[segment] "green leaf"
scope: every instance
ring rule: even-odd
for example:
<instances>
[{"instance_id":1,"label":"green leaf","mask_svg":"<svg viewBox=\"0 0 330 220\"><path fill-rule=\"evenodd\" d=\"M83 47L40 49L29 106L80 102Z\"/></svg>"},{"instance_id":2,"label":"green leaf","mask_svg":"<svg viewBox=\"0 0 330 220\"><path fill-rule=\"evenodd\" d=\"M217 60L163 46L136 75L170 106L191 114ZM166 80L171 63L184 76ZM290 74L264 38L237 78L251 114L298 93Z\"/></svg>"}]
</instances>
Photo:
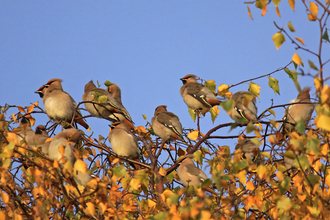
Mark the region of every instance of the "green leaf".
<instances>
[{"instance_id":1,"label":"green leaf","mask_svg":"<svg viewBox=\"0 0 330 220\"><path fill-rule=\"evenodd\" d=\"M161 213L157 213L154 217L149 217L149 219L162 220L163 220L167 217L168 213L166 212L159 212Z\"/></svg>"},{"instance_id":2,"label":"green leaf","mask_svg":"<svg viewBox=\"0 0 330 220\"><path fill-rule=\"evenodd\" d=\"M201 187L206 187L210 185L211 185L212 181L210 179L206 179L202 184Z\"/></svg>"},{"instance_id":3,"label":"green leaf","mask_svg":"<svg viewBox=\"0 0 330 220\"><path fill-rule=\"evenodd\" d=\"M213 124L218 115L220 111L219 110L217 106L213 106L215 107L210 108L209 112L211 113L211 117Z\"/></svg>"},{"instance_id":4,"label":"green leaf","mask_svg":"<svg viewBox=\"0 0 330 220\"><path fill-rule=\"evenodd\" d=\"M226 100L228 101L221 102L220 106L227 112L228 112L233 108L235 103L234 104L234 100L230 99Z\"/></svg>"},{"instance_id":5,"label":"green leaf","mask_svg":"<svg viewBox=\"0 0 330 220\"><path fill-rule=\"evenodd\" d=\"M286 211L290 209L291 209L292 205L291 200L283 195L280 199L277 200L276 205L278 209L282 209L282 210Z\"/></svg>"},{"instance_id":6,"label":"green leaf","mask_svg":"<svg viewBox=\"0 0 330 220\"><path fill-rule=\"evenodd\" d=\"M247 133L249 133L255 130L255 128L252 122L249 122L246 128Z\"/></svg>"},{"instance_id":7,"label":"green leaf","mask_svg":"<svg viewBox=\"0 0 330 220\"><path fill-rule=\"evenodd\" d=\"M194 157L194 158L197 162L198 164L202 165L203 161L202 152L199 150L193 153Z\"/></svg>"},{"instance_id":8,"label":"green leaf","mask_svg":"<svg viewBox=\"0 0 330 220\"><path fill-rule=\"evenodd\" d=\"M245 159L242 160L238 162L238 167L242 169L243 169L249 166L249 164L247 160Z\"/></svg>"},{"instance_id":9,"label":"green leaf","mask_svg":"<svg viewBox=\"0 0 330 220\"><path fill-rule=\"evenodd\" d=\"M196 121L196 115L195 111L190 108L188 108L188 111L191 117L194 122Z\"/></svg>"},{"instance_id":10,"label":"green leaf","mask_svg":"<svg viewBox=\"0 0 330 220\"><path fill-rule=\"evenodd\" d=\"M281 1L282 0L272 0L273 4L276 6L278 6Z\"/></svg>"},{"instance_id":11,"label":"green leaf","mask_svg":"<svg viewBox=\"0 0 330 220\"><path fill-rule=\"evenodd\" d=\"M101 103L106 103L108 99L106 95L103 95L98 97L98 102Z\"/></svg>"},{"instance_id":12,"label":"green leaf","mask_svg":"<svg viewBox=\"0 0 330 220\"><path fill-rule=\"evenodd\" d=\"M279 33L275 33L272 38L272 39L274 42L275 46L277 50L280 48L283 43L284 41L285 43L285 37L281 32L277 32Z\"/></svg>"},{"instance_id":13,"label":"green leaf","mask_svg":"<svg viewBox=\"0 0 330 220\"><path fill-rule=\"evenodd\" d=\"M305 181L309 184L308 185L312 184L311 185L310 187L314 187L315 184L319 182L320 177L316 175L312 174L309 174L307 177L308 181Z\"/></svg>"},{"instance_id":14,"label":"green leaf","mask_svg":"<svg viewBox=\"0 0 330 220\"><path fill-rule=\"evenodd\" d=\"M295 29L292 24L290 20L288 23L288 27L291 32L295 32Z\"/></svg>"},{"instance_id":15,"label":"green leaf","mask_svg":"<svg viewBox=\"0 0 330 220\"><path fill-rule=\"evenodd\" d=\"M115 83L111 83L111 82L107 80L108 81L105 81L104 85L108 87L114 84Z\"/></svg>"},{"instance_id":16,"label":"green leaf","mask_svg":"<svg viewBox=\"0 0 330 220\"><path fill-rule=\"evenodd\" d=\"M92 94L94 97L95 102L97 99L98 101L98 99L100 95L98 92L94 91L93 90Z\"/></svg>"},{"instance_id":17,"label":"green leaf","mask_svg":"<svg viewBox=\"0 0 330 220\"><path fill-rule=\"evenodd\" d=\"M308 60L309 66L313 69L317 71L319 70L312 61Z\"/></svg>"},{"instance_id":18,"label":"green leaf","mask_svg":"<svg viewBox=\"0 0 330 220\"><path fill-rule=\"evenodd\" d=\"M124 166L122 165L120 165L112 169L114 175L117 177L119 177L119 178L124 176L127 175L127 172Z\"/></svg>"},{"instance_id":19,"label":"green leaf","mask_svg":"<svg viewBox=\"0 0 330 220\"><path fill-rule=\"evenodd\" d=\"M278 85L279 81L278 80L272 77L268 76L269 81L268 83L269 87L273 89L276 95L277 92L280 96L279 87L279 83Z\"/></svg>"},{"instance_id":20,"label":"green leaf","mask_svg":"<svg viewBox=\"0 0 330 220\"><path fill-rule=\"evenodd\" d=\"M290 184L290 179L287 175L282 182L281 180L278 185L281 195L282 194L287 191L288 188Z\"/></svg>"},{"instance_id":21,"label":"green leaf","mask_svg":"<svg viewBox=\"0 0 330 220\"><path fill-rule=\"evenodd\" d=\"M319 151L320 140L319 139L315 139L311 137L308 137L307 140L307 146L306 144L307 149L308 149L314 152L317 157L319 153Z\"/></svg>"},{"instance_id":22,"label":"green leaf","mask_svg":"<svg viewBox=\"0 0 330 220\"><path fill-rule=\"evenodd\" d=\"M147 116L143 114L142 115L144 120L147 120Z\"/></svg>"},{"instance_id":23,"label":"green leaf","mask_svg":"<svg viewBox=\"0 0 330 220\"><path fill-rule=\"evenodd\" d=\"M212 92L215 92L216 86L215 81L213 80L207 80L209 81L205 81L204 85L209 88Z\"/></svg>"},{"instance_id":24,"label":"green leaf","mask_svg":"<svg viewBox=\"0 0 330 220\"><path fill-rule=\"evenodd\" d=\"M297 80L297 72L293 70L290 70L286 68L284 68L284 70L295 83Z\"/></svg>"},{"instance_id":25,"label":"green leaf","mask_svg":"<svg viewBox=\"0 0 330 220\"><path fill-rule=\"evenodd\" d=\"M273 115L276 116L276 112L274 110L268 109L270 110L266 110L269 112Z\"/></svg>"},{"instance_id":26,"label":"green leaf","mask_svg":"<svg viewBox=\"0 0 330 220\"><path fill-rule=\"evenodd\" d=\"M295 127L295 128L299 133L304 134L305 132L305 126L304 121L300 120L302 121L299 121Z\"/></svg>"},{"instance_id":27,"label":"green leaf","mask_svg":"<svg viewBox=\"0 0 330 220\"><path fill-rule=\"evenodd\" d=\"M267 5L268 0L257 0L255 4L256 7L262 9Z\"/></svg>"},{"instance_id":28,"label":"green leaf","mask_svg":"<svg viewBox=\"0 0 330 220\"><path fill-rule=\"evenodd\" d=\"M323 39L329 42L329 37L327 31L327 29L326 29L323 34L322 36L322 40Z\"/></svg>"},{"instance_id":29,"label":"green leaf","mask_svg":"<svg viewBox=\"0 0 330 220\"><path fill-rule=\"evenodd\" d=\"M308 161L306 156L304 155L299 155L294 161L294 166L299 167L299 169L301 165L302 170L305 171L309 166L310 165Z\"/></svg>"}]
</instances>

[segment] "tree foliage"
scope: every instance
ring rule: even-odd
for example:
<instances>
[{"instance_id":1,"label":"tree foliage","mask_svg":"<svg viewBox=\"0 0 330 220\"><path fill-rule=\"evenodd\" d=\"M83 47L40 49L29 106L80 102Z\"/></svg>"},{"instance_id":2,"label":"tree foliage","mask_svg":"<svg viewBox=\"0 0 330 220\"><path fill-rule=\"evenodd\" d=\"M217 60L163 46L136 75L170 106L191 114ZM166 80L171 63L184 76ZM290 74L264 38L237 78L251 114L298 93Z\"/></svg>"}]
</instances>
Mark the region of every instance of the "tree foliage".
<instances>
[{"instance_id":1,"label":"tree foliage","mask_svg":"<svg viewBox=\"0 0 330 220\"><path fill-rule=\"evenodd\" d=\"M328 77L324 76L325 68L330 59L322 57L322 48L330 46L327 23L330 13L330 0L321 1L317 0L308 2L302 0L299 4L305 5L307 19L319 26L320 34L314 38L319 44L318 51L313 51L306 47L302 38L291 36L296 30L290 20L283 28L274 22L278 31L271 37L277 50L290 41L296 50L287 65L272 72L240 83L249 82L249 91L258 98L261 86L256 83L259 78L268 77L269 87L273 89L275 94L279 94L279 82L274 75L279 72L288 73L288 80L292 80L300 92L301 88L296 76L311 77L316 91L315 108L316 116L306 128L300 122L296 125L295 130L284 135L280 132L282 120L273 121L277 109L290 106L290 104L271 106L263 111L258 117L259 123L226 123L216 125L205 134L201 133L199 125L200 115L192 111L188 111L196 124L196 128L185 129L184 134L187 143L175 142L165 143L155 136L148 121L145 126L138 126L132 131L138 140L142 158L139 162L115 155L109 146L107 138L83 135L82 139L75 145L75 154L77 161L73 166L66 163L62 165L44 155L39 147L28 147L24 140L19 141L19 132L16 125L23 116L28 117L32 125L36 123L37 115L46 113L37 102L27 107L6 105L1 106L0 123L0 188L1 200L0 219L157 219L256 219L325 219L330 217L330 162L329 157L330 121L330 89L327 83ZM186 154L193 154L196 162L201 166L209 168L209 179L204 182L201 188L183 186L175 170L179 165L178 158ZM249 138L261 148L255 154L266 158L265 162L256 164L248 158L244 159L242 150L230 151L229 147L216 144L216 140ZM238 85L216 85L214 80L209 80L204 83L217 95L226 99L220 106L228 112L233 106L230 89ZM255 10L261 10L262 17L273 4L277 15L281 16L279 8L281 1L256 0L247 3L250 18ZM85 186L78 185L74 180L77 171L84 172L91 172L96 176ZM216 136L215 132L221 129L231 130L236 127L244 128L243 132L230 136ZM287 169L283 161L283 155L293 160L293 167ZM314 56L317 63L308 60L308 66L303 63L305 53ZM47 123L47 131L52 138L55 129L55 123ZM215 106L209 111L213 122L220 110ZM287 1L294 12L297 3L293 0ZM128 162L142 166L135 171ZM210 187L215 193L204 192L204 187ZM84 103L79 102L77 109Z\"/></svg>"}]
</instances>

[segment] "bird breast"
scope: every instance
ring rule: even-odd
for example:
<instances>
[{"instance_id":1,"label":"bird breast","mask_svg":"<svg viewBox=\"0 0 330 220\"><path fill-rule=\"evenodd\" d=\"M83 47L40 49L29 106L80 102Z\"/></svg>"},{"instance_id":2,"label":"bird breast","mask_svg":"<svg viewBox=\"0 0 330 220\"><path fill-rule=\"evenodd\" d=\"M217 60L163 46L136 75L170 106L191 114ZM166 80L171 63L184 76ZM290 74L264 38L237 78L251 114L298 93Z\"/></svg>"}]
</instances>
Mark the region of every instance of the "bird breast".
<instances>
[{"instance_id":1,"label":"bird breast","mask_svg":"<svg viewBox=\"0 0 330 220\"><path fill-rule=\"evenodd\" d=\"M75 108L70 96L67 94L60 96L56 94L52 96L48 97L45 101L44 105L46 112L50 117L55 119L58 118L67 120L71 120L73 115L74 110Z\"/></svg>"}]
</instances>

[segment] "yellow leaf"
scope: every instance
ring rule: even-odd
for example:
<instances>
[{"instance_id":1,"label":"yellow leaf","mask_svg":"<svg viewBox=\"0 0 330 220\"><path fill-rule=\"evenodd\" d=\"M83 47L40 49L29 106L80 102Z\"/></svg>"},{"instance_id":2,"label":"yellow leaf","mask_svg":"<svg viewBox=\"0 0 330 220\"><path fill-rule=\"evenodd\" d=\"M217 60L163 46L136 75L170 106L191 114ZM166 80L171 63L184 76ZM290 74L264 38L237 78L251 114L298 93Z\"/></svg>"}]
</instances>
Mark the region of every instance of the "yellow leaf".
<instances>
[{"instance_id":1,"label":"yellow leaf","mask_svg":"<svg viewBox=\"0 0 330 220\"><path fill-rule=\"evenodd\" d=\"M169 198L170 196L174 194L174 192L169 189L167 189L163 191L165 192L161 193L166 197L164 198Z\"/></svg>"},{"instance_id":2,"label":"yellow leaf","mask_svg":"<svg viewBox=\"0 0 330 220\"><path fill-rule=\"evenodd\" d=\"M323 88L321 92L321 104L322 104L328 101L330 96L330 89L328 85L326 84Z\"/></svg>"},{"instance_id":3,"label":"yellow leaf","mask_svg":"<svg viewBox=\"0 0 330 220\"><path fill-rule=\"evenodd\" d=\"M83 173L86 173L87 169L87 165L84 161L80 160L77 160L74 164L74 170L75 168L78 172L79 171Z\"/></svg>"},{"instance_id":4,"label":"yellow leaf","mask_svg":"<svg viewBox=\"0 0 330 220\"><path fill-rule=\"evenodd\" d=\"M95 207L93 203L91 202L87 202L86 204L87 206L84 210L84 212L88 215L94 216L95 211Z\"/></svg>"},{"instance_id":5,"label":"yellow leaf","mask_svg":"<svg viewBox=\"0 0 330 220\"><path fill-rule=\"evenodd\" d=\"M196 141L198 137L198 132L199 134L198 130L195 130L193 131L188 134L188 138L192 140Z\"/></svg>"},{"instance_id":6,"label":"yellow leaf","mask_svg":"<svg viewBox=\"0 0 330 220\"><path fill-rule=\"evenodd\" d=\"M312 14L308 14L308 19L311 21L316 21L317 19L317 17Z\"/></svg>"},{"instance_id":7,"label":"yellow leaf","mask_svg":"<svg viewBox=\"0 0 330 220\"><path fill-rule=\"evenodd\" d=\"M106 209L106 205L105 207L104 203L100 202L98 205L98 209L102 215L103 213L104 215L104 213Z\"/></svg>"},{"instance_id":8,"label":"yellow leaf","mask_svg":"<svg viewBox=\"0 0 330 220\"><path fill-rule=\"evenodd\" d=\"M232 97L232 92L228 92L226 93L225 94L225 95L227 99L231 99Z\"/></svg>"},{"instance_id":9,"label":"yellow leaf","mask_svg":"<svg viewBox=\"0 0 330 220\"><path fill-rule=\"evenodd\" d=\"M247 190L251 190L250 191L254 190L255 186L254 185L250 180L249 182L247 182L246 186Z\"/></svg>"},{"instance_id":10,"label":"yellow leaf","mask_svg":"<svg viewBox=\"0 0 330 220\"><path fill-rule=\"evenodd\" d=\"M278 6L275 6L275 9L278 16L281 17L280 12Z\"/></svg>"},{"instance_id":11,"label":"yellow leaf","mask_svg":"<svg viewBox=\"0 0 330 220\"><path fill-rule=\"evenodd\" d=\"M293 57L292 58L293 62L300 66L301 62L301 59L297 53L294 53Z\"/></svg>"},{"instance_id":12,"label":"yellow leaf","mask_svg":"<svg viewBox=\"0 0 330 220\"><path fill-rule=\"evenodd\" d=\"M252 82L250 82L249 87L249 89L248 89L252 94L253 95L259 98L260 95L259 95L261 87L258 85Z\"/></svg>"},{"instance_id":13,"label":"yellow leaf","mask_svg":"<svg viewBox=\"0 0 330 220\"><path fill-rule=\"evenodd\" d=\"M218 95L221 95L219 96L224 97L225 95L229 90L229 86L225 84L221 84L218 88Z\"/></svg>"},{"instance_id":14,"label":"yellow leaf","mask_svg":"<svg viewBox=\"0 0 330 220\"><path fill-rule=\"evenodd\" d=\"M263 165L259 165L257 168L257 173L260 179L264 178L264 176L266 172L266 167Z\"/></svg>"},{"instance_id":15,"label":"yellow leaf","mask_svg":"<svg viewBox=\"0 0 330 220\"><path fill-rule=\"evenodd\" d=\"M253 19L249 6L247 6L249 16L253 21Z\"/></svg>"},{"instance_id":16,"label":"yellow leaf","mask_svg":"<svg viewBox=\"0 0 330 220\"><path fill-rule=\"evenodd\" d=\"M1 197L4 203L7 204L9 200L9 195L3 192L2 194L1 192Z\"/></svg>"},{"instance_id":17,"label":"yellow leaf","mask_svg":"<svg viewBox=\"0 0 330 220\"><path fill-rule=\"evenodd\" d=\"M266 4L262 10L262 14L260 15L264 16L266 14L267 10L267 6Z\"/></svg>"},{"instance_id":18,"label":"yellow leaf","mask_svg":"<svg viewBox=\"0 0 330 220\"><path fill-rule=\"evenodd\" d=\"M148 200L148 207L151 208L155 208L157 204L157 203L152 200Z\"/></svg>"},{"instance_id":19,"label":"yellow leaf","mask_svg":"<svg viewBox=\"0 0 330 220\"><path fill-rule=\"evenodd\" d=\"M313 15L317 16L318 14L318 5L316 3L312 2L310 2L310 11Z\"/></svg>"},{"instance_id":20,"label":"yellow leaf","mask_svg":"<svg viewBox=\"0 0 330 220\"><path fill-rule=\"evenodd\" d=\"M163 167L160 167L159 172L160 175L162 176L166 176L167 172L166 171Z\"/></svg>"},{"instance_id":21,"label":"yellow leaf","mask_svg":"<svg viewBox=\"0 0 330 220\"><path fill-rule=\"evenodd\" d=\"M295 11L295 0L288 0L289 4L293 11Z\"/></svg>"},{"instance_id":22,"label":"yellow leaf","mask_svg":"<svg viewBox=\"0 0 330 220\"><path fill-rule=\"evenodd\" d=\"M330 117L325 115L321 115L314 119L317 128L324 129L322 130L330 131Z\"/></svg>"},{"instance_id":23,"label":"yellow leaf","mask_svg":"<svg viewBox=\"0 0 330 220\"><path fill-rule=\"evenodd\" d=\"M295 37L295 39L299 41L301 44L305 45L303 39L298 37Z\"/></svg>"},{"instance_id":24,"label":"yellow leaf","mask_svg":"<svg viewBox=\"0 0 330 220\"><path fill-rule=\"evenodd\" d=\"M134 190L138 190L139 189L141 185L139 180L135 178L134 178L130 181L130 185Z\"/></svg>"},{"instance_id":25,"label":"yellow leaf","mask_svg":"<svg viewBox=\"0 0 330 220\"><path fill-rule=\"evenodd\" d=\"M322 86L321 81L321 79L320 78L316 78L312 81L314 81L314 84L317 92L320 92L321 86Z\"/></svg>"},{"instance_id":26,"label":"yellow leaf","mask_svg":"<svg viewBox=\"0 0 330 220\"><path fill-rule=\"evenodd\" d=\"M284 177L283 172L282 171L278 171L276 174L276 175L280 182L283 181Z\"/></svg>"},{"instance_id":27,"label":"yellow leaf","mask_svg":"<svg viewBox=\"0 0 330 220\"><path fill-rule=\"evenodd\" d=\"M16 145L20 145L18 142L17 135L15 133L9 132L8 132L6 137L8 142L12 142L16 144Z\"/></svg>"},{"instance_id":28,"label":"yellow leaf","mask_svg":"<svg viewBox=\"0 0 330 220\"><path fill-rule=\"evenodd\" d=\"M330 174L328 174L325 179L325 183L329 188L330 186Z\"/></svg>"},{"instance_id":29,"label":"yellow leaf","mask_svg":"<svg viewBox=\"0 0 330 220\"><path fill-rule=\"evenodd\" d=\"M23 107L19 106L17 106L18 110L23 113L25 113L25 111Z\"/></svg>"},{"instance_id":30,"label":"yellow leaf","mask_svg":"<svg viewBox=\"0 0 330 220\"><path fill-rule=\"evenodd\" d=\"M12 117L15 122L16 123L17 123L17 119L14 112L13 114L12 112Z\"/></svg>"},{"instance_id":31,"label":"yellow leaf","mask_svg":"<svg viewBox=\"0 0 330 220\"><path fill-rule=\"evenodd\" d=\"M246 184L246 176L247 172L244 170L242 171L237 174L236 173L236 177L238 177L238 179L239 179L241 183Z\"/></svg>"}]
</instances>

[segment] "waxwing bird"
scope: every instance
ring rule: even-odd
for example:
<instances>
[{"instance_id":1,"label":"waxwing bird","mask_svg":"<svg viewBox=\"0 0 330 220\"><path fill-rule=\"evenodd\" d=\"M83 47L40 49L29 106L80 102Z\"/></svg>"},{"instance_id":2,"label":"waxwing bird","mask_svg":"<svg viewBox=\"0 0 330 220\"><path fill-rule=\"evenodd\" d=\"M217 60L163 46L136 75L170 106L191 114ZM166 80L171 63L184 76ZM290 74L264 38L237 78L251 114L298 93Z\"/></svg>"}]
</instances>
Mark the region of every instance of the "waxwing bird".
<instances>
[{"instance_id":1,"label":"waxwing bird","mask_svg":"<svg viewBox=\"0 0 330 220\"><path fill-rule=\"evenodd\" d=\"M86 187L87 183L94 178L93 177L93 176L87 172L85 173L83 173L79 171L77 171L75 176L74 177L75 182L76 180L77 185L81 185Z\"/></svg>"},{"instance_id":2,"label":"waxwing bird","mask_svg":"<svg viewBox=\"0 0 330 220\"><path fill-rule=\"evenodd\" d=\"M71 162L73 166L75 160L74 151L74 147L76 143L80 138L83 133L83 132L78 130L74 128L68 128L70 129L66 129L55 135L49 146L49 158L53 160L57 160L60 164L64 164L66 162ZM63 146L64 148L64 153L63 156L61 152L60 151L60 147Z\"/></svg>"},{"instance_id":3,"label":"waxwing bird","mask_svg":"<svg viewBox=\"0 0 330 220\"><path fill-rule=\"evenodd\" d=\"M42 152L47 155L48 155L49 148L50 142L46 142L46 141L49 137L48 133L46 131L45 127L42 125L38 125L36 128L35 132L31 136L27 137L27 142L30 148L31 147L35 146L37 147L41 147Z\"/></svg>"},{"instance_id":4,"label":"waxwing bird","mask_svg":"<svg viewBox=\"0 0 330 220\"><path fill-rule=\"evenodd\" d=\"M51 79L45 85L46 89L44 90L43 101L46 113L51 119L58 120L63 120L71 124L71 121L77 106L76 102L74 100L67 92L63 91L62 84L61 86L62 79ZM89 127L83 119L79 110L75 115L75 121L86 129L89 129Z\"/></svg>"},{"instance_id":5,"label":"waxwing bird","mask_svg":"<svg viewBox=\"0 0 330 220\"><path fill-rule=\"evenodd\" d=\"M43 85L36 91L34 92L36 93L41 97L39 98L43 98L46 87L47 86Z\"/></svg>"},{"instance_id":6,"label":"waxwing bird","mask_svg":"<svg viewBox=\"0 0 330 220\"><path fill-rule=\"evenodd\" d=\"M172 140L176 140L174 139L180 140L185 143L183 136L182 135L182 126L179 119L174 113L170 112L168 112L166 108L168 106L164 105L159 105L155 110L154 116L151 121L152 123L152 127L155 134L163 139L163 141Z\"/></svg>"},{"instance_id":7,"label":"waxwing bird","mask_svg":"<svg viewBox=\"0 0 330 220\"><path fill-rule=\"evenodd\" d=\"M114 119L111 121L122 121L134 128L132 120L126 109L121 108L120 105L110 93L110 92L100 88L99 87L98 89L92 80L86 84L85 87L85 92L82 98L84 102L88 101L91 102L95 102L98 104L90 103L84 103L85 106L88 112L92 114L93 116L101 118L107 118ZM99 96L105 96L107 100L103 103L97 103L97 100Z\"/></svg>"},{"instance_id":8,"label":"waxwing bird","mask_svg":"<svg viewBox=\"0 0 330 220\"><path fill-rule=\"evenodd\" d=\"M242 154L242 159L247 159L250 165L254 163L257 165L264 163L264 156L260 154L260 152L259 147L255 144L249 139L245 139L241 141L235 146L235 150L241 149L240 150L242 151L243 155Z\"/></svg>"},{"instance_id":9,"label":"waxwing bird","mask_svg":"<svg viewBox=\"0 0 330 220\"><path fill-rule=\"evenodd\" d=\"M234 94L231 99L235 102L234 106L228 113L231 118L236 122L240 122L243 119L254 122L257 121L257 112L256 101L256 97L251 94L250 92L246 91L239 91Z\"/></svg>"},{"instance_id":10,"label":"waxwing bird","mask_svg":"<svg viewBox=\"0 0 330 220\"><path fill-rule=\"evenodd\" d=\"M186 186L193 186L200 187L205 180L208 179L207 175L200 169L197 167L195 165L192 159L188 157L181 162L181 163L177 170L178 176L179 176L182 183Z\"/></svg>"},{"instance_id":11,"label":"waxwing bird","mask_svg":"<svg viewBox=\"0 0 330 220\"><path fill-rule=\"evenodd\" d=\"M220 104L220 101L209 88L202 84L197 82L197 77L194 75L190 74L180 79L183 83L183 85L180 89L180 93L184 101L188 107L194 110L199 110L203 108L209 109L214 106Z\"/></svg>"},{"instance_id":12,"label":"waxwing bird","mask_svg":"<svg viewBox=\"0 0 330 220\"><path fill-rule=\"evenodd\" d=\"M314 105L312 103L310 99L310 93L309 95L310 88L306 87L298 94L297 99L291 101L291 103L296 103L296 104L288 106L284 114L283 119L284 123L283 124L282 131L283 133L290 132L294 129L295 125L302 120L306 128L311 118L312 113L314 109ZM304 104L299 104L301 103L306 103Z\"/></svg>"},{"instance_id":13,"label":"waxwing bird","mask_svg":"<svg viewBox=\"0 0 330 220\"><path fill-rule=\"evenodd\" d=\"M129 131L126 125L122 122L115 122L111 125L111 129L112 128L108 137L108 139L114 152L115 153L120 156L127 157L134 160L139 161L140 154L139 151L137 140L136 140L134 135L130 132ZM139 169L139 165L131 163L131 164L135 169Z\"/></svg>"},{"instance_id":14,"label":"waxwing bird","mask_svg":"<svg viewBox=\"0 0 330 220\"><path fill-rule=\"evenodd\" d=\"M32 131L30 120L26 117L23 116L17 128L14 129L17 135L17 140L19 144L20 144L23 139L24 141L24 142L28 144L27 141L28 137L32 136L34 133L33 129Z\"/></svg>"},{"instance_id":15,"label":"waxwing bird","mask_svg":"<svg viewBox=\"0 0 330 220\"><path fill-rule=\"evenodd\" d=\"M111 85L107 87L107 91L110 92L110 93L117 102L118 104L118 106L124 113L125 114L117 113L116 112L110 115L110 118L116 119L116 121L118 117L120 121L127 123L126 121L128 121L132 123L132 120L130 115L124 106L123 106L121 98L121 90L119 86L115 84L111 83ZM134 126L133 127L134 129Z\"/></svg>"}]
</instances>

